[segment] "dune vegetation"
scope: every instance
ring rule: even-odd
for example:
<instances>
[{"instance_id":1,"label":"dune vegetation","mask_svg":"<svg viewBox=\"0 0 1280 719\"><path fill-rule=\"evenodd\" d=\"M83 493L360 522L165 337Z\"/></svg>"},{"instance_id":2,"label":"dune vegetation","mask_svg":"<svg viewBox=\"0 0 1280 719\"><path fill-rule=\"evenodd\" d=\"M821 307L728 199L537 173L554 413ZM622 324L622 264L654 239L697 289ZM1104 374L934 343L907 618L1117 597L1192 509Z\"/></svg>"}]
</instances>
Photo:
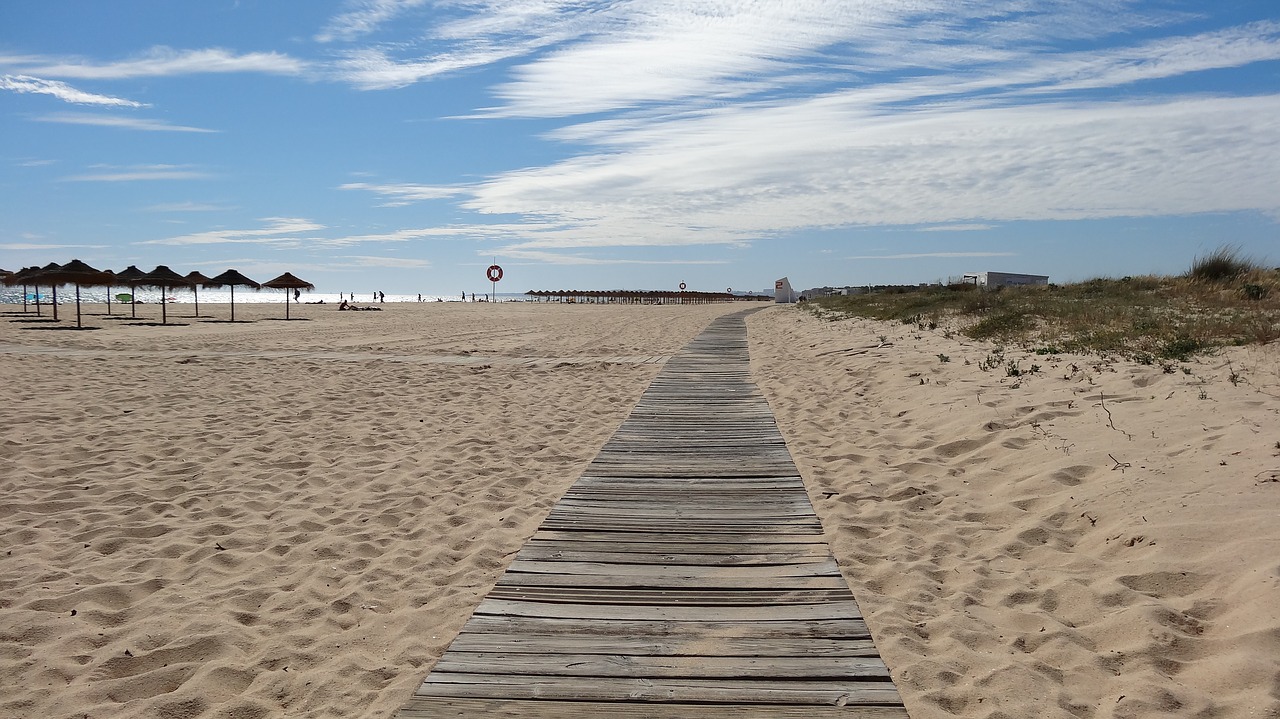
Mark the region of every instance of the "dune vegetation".
<instances>
[{"instance_id":1,"label":"dune vegetation","mask_svg":"<svg viewBox=\"0 0 1280 719\"><path fill-rule=\"evenodd\" d=\"M1145 362L1182 360L1228 345L1265 344L1280 338L1280 268L1269 268L1229 246L1195 259L1186 273L1176 276L1133 276L1093 279L1073 284L986 289L965 283L820 298L806 304L809 310L829 319L856 316L895 321L973 338L1029 348L1048 354L1060 352L1114 354Z\"/></svg>"}]
</instances>

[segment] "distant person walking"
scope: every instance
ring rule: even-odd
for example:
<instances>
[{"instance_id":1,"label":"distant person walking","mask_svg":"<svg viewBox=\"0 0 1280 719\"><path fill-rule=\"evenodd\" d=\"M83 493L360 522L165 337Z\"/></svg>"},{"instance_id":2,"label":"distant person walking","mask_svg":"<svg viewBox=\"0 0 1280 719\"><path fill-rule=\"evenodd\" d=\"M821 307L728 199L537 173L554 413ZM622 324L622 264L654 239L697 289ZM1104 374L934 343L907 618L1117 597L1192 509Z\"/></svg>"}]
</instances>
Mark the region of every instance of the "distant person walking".
<instances>
[{"instance_id":1,"label":"distant person walking","mask_svg":"<svg viewBox=\"0 0 1280 719\"><path fill-rule=\"evenodd\" d=\"M380 291L378 292L379 298L379 302L385 302L385 293L384 293Z\"/></svg>"},{"instance_id":2,"label":"distant person walking","mask_svg":"<svg viewBox=\"0 0 1280 719\"><path fill-rule=\"evenodd\" d=\"M301 293L299 288L295 288L294 293L295 304L300 302L300 297Z\"/></svg>"}]
</instances>

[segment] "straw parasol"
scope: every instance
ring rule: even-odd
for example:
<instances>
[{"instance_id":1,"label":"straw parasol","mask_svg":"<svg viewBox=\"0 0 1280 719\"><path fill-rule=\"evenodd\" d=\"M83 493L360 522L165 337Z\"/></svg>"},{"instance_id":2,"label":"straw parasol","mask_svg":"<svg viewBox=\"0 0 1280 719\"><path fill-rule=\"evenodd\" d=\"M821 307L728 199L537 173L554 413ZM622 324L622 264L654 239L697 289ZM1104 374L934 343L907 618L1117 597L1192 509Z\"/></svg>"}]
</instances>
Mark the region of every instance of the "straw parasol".
<instances>
[{"instance_id":1,"label":"straw parasol","mask_svg":"<svg viewBox=\"0 0 1280 719\"><path fill-rule=\"evenodd\" d=\"M140 279L146 276L146 273L138 268L134 265L130 265L126 269L115 275L117 281L122 282L130 287L131 315L132 318L136 318L136 307L137 303L136 292L136 288Z\"/></svg>"},{"instance_id":2,"label":"straw parasol","mask_svg":"<svg viewBox=\"0 0 1280 719\"><path fill-rule=\"evenodd\" d=\"M190 284L193 293L195 306L195 313L193 317L199 318L198 293L198 289L199 285L209 282L210 278L197 271L192 271L183 278Z\"/></svg>"},{"instance_id":3,"label":"straw parasol","mask_svg":"<svg viewBox=\"0 0 1280 719\"><path fill-rule=\"evenodd\" d=\"M116 281L116 277L113 271L109 269L106 269L101 271L105 279L106 295L106 301L107 315L111 315L111 290Z\"/></svg>"},{"instance_id":4,"label":"straw parasol","mask_svg":"<svg viewBox=\"0 0 1280 719\"><path fill-rule=\"evenodd\" d=\"M167 324L167 314L165 298L163 290L170 288L188 286L188 281L183 277L166 266L160 265L139 279L137 284L161 288L162 324Z\"/></svg>"},{"instance_id":5,"label":"straw parasol","mask_svg":"<svg viewBox=\"0 0 1280 719\"><path fill-rule=\"evenodd\" d=\"M300 279L294 276L290 273L286 272L280 276L262 284L263 287L282 289L304 289L310 291L315 289L313 284ZM289 298L286 292L286 319L289 319Z\"/></svg>"},{"instance_id":6,"label":"straw parasol","mask_svg":"<svg viewBox=\"0 0 1280 719\"><path fill-rule=\"evenodd\" d=\"M39 306L38 282L45 279L57 271L61 269L61 265L53 262L39 269L35 277L37 284L37 311ZM51 283L51 303L54 322L59 321L58 316L57 285Z\"/></svg>"},{"instance_id":7,"label":"straw parasol","mask_svg":"<svg viewBox=\"0 0 1280 719\"><path fill-rule=\"evenodd\" d=\"M206 288L220 288L226 286L231 287L231 322L235 322L234 315L234 288L237 286L246 286L256 290L261 289L261 284L248 278L234 269L228 269L228 270L206 282L202 285Z\"/></svg>"},{"instance_id":8,"label":"straw parasol","mask_svg":"<svg viewBox=\"0 0 1280 719\"><path fill-rule=\"evenodd\" d=\"M40 268L35 266L29 266L21 269L9 275L3 279L4 284L11 287L22 286L23 290L23 313L28 312L28 288L31 283L35 281L35 276L40 272ZM39 313L39 307L37 304L37 313Z\"/></svg>"},{"instance_id":9,"label":"straw parasol","mask_svg":"<svg viewBox=\"0 0 1280 719\"><path fill-rule=\"evenodd\" d=\"M74 284L76 289L76 306L77 328L82 328L80 287L85 286L102 286L111 281L104 273L77 259L60 266L55 270L43 270L40 276L52 285L54 289L56 303L56 286L63 284Z\"/></svg>"}]
</instances>

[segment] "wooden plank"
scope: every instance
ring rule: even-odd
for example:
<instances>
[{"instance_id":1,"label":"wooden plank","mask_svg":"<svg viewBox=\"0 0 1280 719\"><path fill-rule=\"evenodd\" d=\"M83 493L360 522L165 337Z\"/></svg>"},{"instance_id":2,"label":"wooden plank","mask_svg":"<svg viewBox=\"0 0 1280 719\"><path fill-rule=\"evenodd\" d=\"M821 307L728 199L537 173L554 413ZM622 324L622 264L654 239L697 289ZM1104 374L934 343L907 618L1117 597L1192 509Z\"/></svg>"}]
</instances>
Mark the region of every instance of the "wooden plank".
<instances>
[{"instance_id":1,"label":"wooden plank","mask_svg":"<svg viewBox=\"0 0 1280 719\"><path fill-rule=\"evenodd\" d=\"M782 705L704 704L694 705L614 702L556 701L536 701L501 699L466 699L435 697L414 697L399 711L398 719L475 719L479 717L516 717L520 719L700 719L910 719L903 708L882 706L788 706Z\"/></svg>"},{"instance_id":2,"label":"wooden plank","mask_svg":"<svg viewBox=\"0 0 1280 719\"><path fill-rule=\"evenodd\" d=\"M580 587L514 586L500 585L494 587L488 595L490 599L567 603L619 604L661 606L769 606L851 601L852 596L847 588L808 590L787 589L777 590L752 590L729 587L723 588L692 588L680 589L658 588L622 588L614 586Z\"/></svg>"},{"instance_id":3,"label":"wooden plank","mask_svg":"<svg viewBox=\"0 0 1280 719\"><path fill-rule=\"evenodd\" d=\"M558 653L583 654L624 654L632 656L676 656L817 657L828 656L851 657L878 657L878 652L870 639L821 639L806 637L797 638L701 637L688 638L670 637L641 638L591 635L573 636L545 633L504 634L463 632L450 646L449 652L500 652L539 655Z\"/></svg>"},{"instance_id":4,"label":"wooden plank","mask_svg":"<svg viewBox=\"0 0 1280 719\"><path fill-rule=\"evenodd\" d=\"M495 616L473 615L463 627L462 633L515 634L522 633L554 633L560 635L641 638L651 637L697 639L725 637L768 639L778 638L861 639L870 636L863 619L802 620L694 621L651 621L569 618L540 618L517 616Z\"/></svg>"},{"instance_id":5,"label":"wooden plank","mask_svg":"<svg viewBox=\"0 0 1280 719\"><path fill-rule=\"evenodd\" d=\"M616 654L560 654L534 655L521 653L452 651L434 666L432 672L467 674L509 674L538 676L691 679L725 678L764 681L780 679L812 680L816 677L835 677L864 680L887 680L890 675L880 658L862 657L782 657L656 656Z\"/></svg>"},{"instance_id":6,"label":"wooden plank","mask_svg":"<svg viewBox=\"0 0 1280 719\"><path fill-rule=\"evenodd\" d=\"M780 534L718 533L672 533L638 532L600 530L574 531L538 530L529 541L562 541L571 540L581 542L585 546L598 542L641 543L660 542L666 539L676 543L703 542L714 544L756 545L809 544L822 541L821 536L810 533Z\"/></svg>"},{"instance_id":7,"label":"wooden plank","mask_svg":"<svg viewBox=\"0 0 1280 719\"><path fill-rule=\"evenodd\" d=\"M717 588L743 590L800 591L804 590L833 589L848 593L848 587L843 577L838 575L749 577L704 575L692 577L661 575L619 575L611 573L592 574L568 573L563 574L513 571L509 569L498 581L496 587L516 587L529 586L552 587L598 587L605 586L617 589L631 588L657 590L668 589Z\"/></svg>"},{"instance_id":8,"label":"wooden plank","mask_svg":"<svg viewBox=\"0 0 1280 719\"><path fill-rule=\"evenodd\" d=\"M815 604L764 606L680 606L658 605L653 606L580 603L555 603L485 598L476 608L475 615L554 618L665 621L682 622L791 620L789 621L852 619L861 618L860 608L851 600L839 602L831 601Z\"/></svg>"},{"instance_id":9,"label":"wooden plank","mask_svg":"<svg viewBox=\"0 0 1280 719\"><path fill-rule=\"evenodd\" d=\"M681 553L678 547L667 553L636 551L596 551L586 548L576 551L568 549L549 548L529 543L517 555L517 559L529 561L556 561L597 563L720 566L798 564L823 562L831 556L826 547L807 549L805 545L784 545L796 549L767 552L759 550L735 553L723 552ZM768 545L740 545L744 547L764 547Z\"/></svg>"},{"instance_id":10,"label":"wooden plank","mask_svg":"<svg viewBox=\"0 0 1280 719\"><path fill-rule=\"evenodd\" d=\"M671 678L564 677L531 675L510 675L472 674L432 671L414 695L465 698L473 697L566 700L679 702L685 703L726 702L756 704L875 705L900 704L901 700L891 682L844 680L802 681L745 678L712 680Z\"/></svg>"},{"instance_id":11,"label":"wooden plank","mask_svg":"<svg viewBox=\"0 0 1280 719\"><path fill-rule=\"evenodd\" d=\"M609 576L637 577L641 576L659 578L667 577L706 578L745 577L810 577L817 576L840 577L839 569L833 559L800 564L696 566L691 565L650 564L527 560L517 559L509 565L508 571L561 574L574 573Z\"/></svg>"}]
</instances>

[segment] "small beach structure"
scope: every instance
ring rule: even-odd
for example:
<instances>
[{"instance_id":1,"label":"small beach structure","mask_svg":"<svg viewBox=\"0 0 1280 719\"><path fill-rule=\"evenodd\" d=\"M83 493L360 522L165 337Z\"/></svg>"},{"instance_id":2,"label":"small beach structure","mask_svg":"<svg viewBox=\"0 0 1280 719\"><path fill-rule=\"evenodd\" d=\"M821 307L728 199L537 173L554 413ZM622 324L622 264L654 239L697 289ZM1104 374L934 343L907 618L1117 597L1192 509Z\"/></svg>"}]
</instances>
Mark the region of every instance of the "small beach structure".
<instances>
[{"instance_id":1,"label":"small beach structure","mask_svg":"<svg viewBox=\"0 0 1280 719\"><path fill-rule=\"evenodd\" d=\"M775 303L786 304L794 303L796 300L796 294L791 285L788 277L784 277L775 281L775 288L774 299Z\"/></svg>"},{"instance_id":2,"label":"small beach structure","mask_svg":"<svg viewBox=\"0 0 1280 719\"><path fill-rule=\"evenodd\" d=\"M251 288L255 291L261 289L261 284L247 277L233 268L228 270L209 280L202 285L207 289L230 287L230 322L235 322L234 311L234 294L236 286L242 286Z\"/></svg>"},{"instance_id":3,"label":"small beach structure","mask_svg":"<svg viewBox=\"0 0 1280 719\"><path fill-rule=\"evenodd\" d=\"M262 287L266 287L286 290L285 302L286 308L286 315L285 320L289 319L289 309L290 299L288 294L288 290L295 289L311 291L315 289L313 284L300 279L290 273L287 272L267 282L262 283Z\"/></svg>"},{"instance_id":4,"label":"small beach structure","mask_svg":"<svg viewBox=\"0 0 1280 719\"><path fill-rule=\"evenodd\" d=\"M167 303L164 294L164 290L188 286L188 282L185 278L164 265L160 265L137 281L140 285L156 287L161 289L162 325L167 325Z\"/></svg>"},{"instance_id":5,"label":"small beach structure","mask_svg":"<svg viewBox=\"0 0 1280 719\"><path fill-rule=\"evenodd\" d=\"M973 284L980 287L991 288L1010 286L1045 286L1049 284L1049 276L1018 273L1012 273L988 271L989 272L968 273L963 275L964 282Z\"/></svg>"}]
</instances>

